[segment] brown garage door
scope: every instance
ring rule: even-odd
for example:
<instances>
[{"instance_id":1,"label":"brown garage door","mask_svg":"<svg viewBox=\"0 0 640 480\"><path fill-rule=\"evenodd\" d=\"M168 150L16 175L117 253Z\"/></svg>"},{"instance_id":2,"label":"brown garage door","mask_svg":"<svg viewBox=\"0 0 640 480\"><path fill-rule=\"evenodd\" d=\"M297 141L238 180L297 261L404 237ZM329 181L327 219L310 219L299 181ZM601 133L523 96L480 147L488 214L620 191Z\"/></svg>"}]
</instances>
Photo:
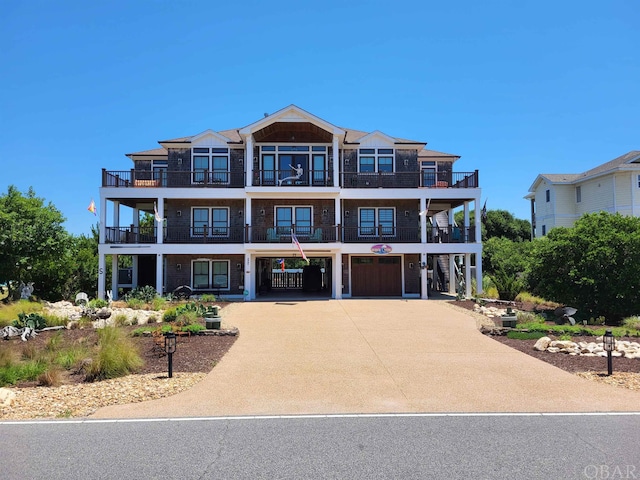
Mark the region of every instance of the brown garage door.
<instances>
[{"instance_id":1,"label":"brown garage door","mask_svg":"<svg viewBox=\"0 0 640 480\"><path fill-rule=\"evenodd\" d=\"M401 257L397 256L390 256L378 257L371 256L367 257L352 257L351 267L352 279L352 296L402 296L401 273Z\"/></svg>"}]
</instances>

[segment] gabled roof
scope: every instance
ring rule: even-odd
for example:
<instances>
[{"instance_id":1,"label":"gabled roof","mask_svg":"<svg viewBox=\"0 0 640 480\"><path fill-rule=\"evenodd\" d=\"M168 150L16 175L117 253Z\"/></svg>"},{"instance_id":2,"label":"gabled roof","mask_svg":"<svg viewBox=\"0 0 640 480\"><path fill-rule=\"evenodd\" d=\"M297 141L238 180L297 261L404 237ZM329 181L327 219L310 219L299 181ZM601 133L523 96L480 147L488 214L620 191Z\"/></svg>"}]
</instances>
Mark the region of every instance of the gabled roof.
<instances>
[{"instance_id":1,"label":"gabled roof","mask_svg":"<svg viewBox=\"0 0 640 480\"><path fill-rule=\"evenodd\" d=\"M168 152L166 148L162 147L154 149L138 152L126 154L126 156L130 157L135 156L164 156L168 154Z\"/></svg>"},{"instance_id":2,"label":"gabled roof","mask_svg":"<svg viewBox=\"0 0 640 480\"><path fill-rule=\"evenodd\" d=\"M244 127L239 130L239 135L248 135L269 125L279 122L310 122L334 134L343 135L345 131L338 127L292 104L272 114L265 114L265 117Z\"/></svg>"},{"instance_id":3,"label":"gabled roof","mask_svg":"<svg viewBox=\"0 0 640 480\"><path fill-rule=\"evenodd\" d=\"M539 174L529 189L530 192L534 192L540 182L545 180L552 184L573 184L578 183L592 177L603 175L618 170L623 169L625 165L636 163L640 163L640 151L636 150L627 153L601 165L579 174Z\"/></svg>"},{"instance_id":4,"label":"gabled roof","mask_svg":"<svg viewBox=\"0 0 640 480\"><path fill-rule=\"evenodd\" d=\"M126 156L137 155L150 155L167 154L166 147L182 147L181 143L186 147L194 141L204 135L213 135L226 141L230 144L243 144L246 136L274 123L285 122L306 122L314 124L330 133L339 135L343 143L356 145L368 138L378 135L394 145L408 145L425 146L426 142L412 140L391 136L379 131L367 132L351 129L336 126L292 104L272 114L265 114L264 118L239 129L222 130L217 132L209 129L199 134L158 141L162 148L129 154ZM420 157L430 156L434 158L459 158L459 156L437 152L425 149L420 151Z\"/></svg>"},{"instance_id":5,"label":"gabled roof","mask_svg":"<svg viewBox=\"0 0 640 480\"><path fill-rule=\"evenodd\" d=\"M425 149L418 152L418 158L424 160L440 158L457 159L461 157L458 155L451 154Z\"/></svg>"}]
</instances>

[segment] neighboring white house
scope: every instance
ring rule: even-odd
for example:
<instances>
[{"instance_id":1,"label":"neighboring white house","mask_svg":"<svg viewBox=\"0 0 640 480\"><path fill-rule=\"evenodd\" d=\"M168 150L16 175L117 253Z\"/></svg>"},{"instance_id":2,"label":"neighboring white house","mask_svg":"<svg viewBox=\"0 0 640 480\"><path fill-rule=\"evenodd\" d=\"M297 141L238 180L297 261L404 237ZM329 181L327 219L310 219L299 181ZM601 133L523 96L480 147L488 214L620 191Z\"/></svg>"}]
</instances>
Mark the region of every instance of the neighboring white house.
<instances>
[{"instance_id":1,"label":"neighboring white house","mask_svg":"<svg viewBox=\"0 0 640 480\"><path fill-rule=\"evenodd\" d=\"M470 221L470 210L477 209L481 194L478 171L460 172L452 170L458 156L425 149L426 142L393 137L379 131L366 132L338 127L293 105L240 128L219 131L207 130L197 135L160 141L160 148L127 154L132 161L131 169L120 171L103 169L100 193L99 294L110 288L116 297L119 291L149 284L162 294L187 286L197 294L212 292L230 298L252 300L295 289L327 298L360 297L387 297L426 298L429 284L433 289L454 292L462 285L470 297L474 263L477 284L482 285L480 218ZM284 259L306 256L312 264L297 276L285 271ZM115 274L108 287L105 267L109 257ZM131 268L119 269L118 256L130 257ZM464 209L464 224L455 225L454 210ZM148 213L157 219L150 226Z\"/></svg>"},{"instance_id":2,"label":"neighboring white house","mask_svg":"<svg viewBox=\"0 0 640 480\"><path fill-rule=\"evenodd\" d=\"M531 200L531 220L534 237L545 236L552 228L560 226L569 227L584 214L602 211L631 216L640 216L640 151L635 150L580 174L539 174L529 189L529 193L525 198Z\"/></svg>"}]
</instances>

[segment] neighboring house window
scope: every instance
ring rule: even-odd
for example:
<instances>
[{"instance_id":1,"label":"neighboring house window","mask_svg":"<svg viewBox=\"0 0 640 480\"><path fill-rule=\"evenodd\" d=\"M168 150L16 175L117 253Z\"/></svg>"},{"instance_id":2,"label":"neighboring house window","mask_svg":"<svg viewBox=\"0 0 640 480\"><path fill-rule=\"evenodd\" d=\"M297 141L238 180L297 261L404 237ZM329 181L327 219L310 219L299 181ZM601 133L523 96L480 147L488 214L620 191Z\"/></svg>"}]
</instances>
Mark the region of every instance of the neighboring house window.
<instances>
[{"instance_id":1,"label":"neighboring house window","mask_svg":"<svg viewBox=\"0 0 640 480\"><path fill-rule=\"evenodd\" d=\"M275 225L278 235L286 235L290 234L294 224L296 235L311 235L312 219L312 207L282 206L275 207Z\"/></svg>"},{"instance_id":2,"label":"neighboring house window","mask_svg":"<svg viewBox=\"0 0 640 480\"><path fill-rule=\"evenodd\" d=\"M421 161L422 181L422 186L433 186L436 184L437 174L437 167L435 161Z\"/></svg>"},{"instance_id":3,"label":"neighboring house window","mask_svg":"<svg viewBox=\"0 0 640 480\"><path fill-rule=\"evenodd\" d=\"M640 189L640 175L638 175L638 186Z\"/></svg>"},{"instance_id":4,"label":"neighboring house window","mask_svg":"<svg viewBox=\"0 0 640 480\"><path fill-rule=\"evenodd\" d=\"M576 201L577 203L581 203L581 186L577 186L576 189Z\"/></svg>"},{"instance_id":5,"label":"neighboring house window","mask_svg":"<svg viewBox=\"0 0 640 480\"><path fill-rule=\"evenodd\" d=\"M546 197L546 202L550 202L550 190L547 189L545 193Z\"/></svg>"},{"instance_id":6,"label":"neighboring house window","mask_svg":"<svg viewBox=\"0 0 640 480\"><path fill-rule=\"evenodd\" d=\"M229 183L229 148L198 148L193 148L193 183Z\"/></svg>"},{"instance_id":7,"label":"neighboring house window","mask_svg":"<svg viewBox=\"0 0 640 480\"><path fill-rule=\"evenodd\" d=\"M383 173L392 173L394 169L393 170L394 149L387 149L379 148L380 149L367 148L363 149L359 149L359 172L364 173L382 172Z\"/></svg>"},{"instance_id":8,"label":"neighboring house window","mask_svg":"<svg viewBox=\"0 0 640 480\"><path fill-rule=\"evenodd\" d=\"M194 207L192 210L192 236L229 236L229 208L225 207Z\"/></svg>"},{"instance_id":9,"label":"neighboring house window","mask_svg":"<svg viewBox=\"0 0 640 480\"><path fill-rule=\"evenodd\" d=\"M366 236L385 235L389 236L394 235L395 219L395 208L359 208L359 236Z\"/></svg>"},{"instance_id":10,"label":"neighboring house window","mask_svg":"<svg viewBox=\"0 0 640 480\"><path fill-rule=\"evenodd\" d=\"M193 288L199 290L216 289L229 290L229 261L225 260L197 260L193 262L192 275L192 280Z\"/></svg>"},{"instance_id":11,"label":"neighboring house window","mask_svg":"<svg viewBox=\"0 0 640 480\"><path fill-rule=\"evenodd\" d=\"M542 234L543 236L546 235L546 225L542 225Z\"/></svg>"}]
</instances>

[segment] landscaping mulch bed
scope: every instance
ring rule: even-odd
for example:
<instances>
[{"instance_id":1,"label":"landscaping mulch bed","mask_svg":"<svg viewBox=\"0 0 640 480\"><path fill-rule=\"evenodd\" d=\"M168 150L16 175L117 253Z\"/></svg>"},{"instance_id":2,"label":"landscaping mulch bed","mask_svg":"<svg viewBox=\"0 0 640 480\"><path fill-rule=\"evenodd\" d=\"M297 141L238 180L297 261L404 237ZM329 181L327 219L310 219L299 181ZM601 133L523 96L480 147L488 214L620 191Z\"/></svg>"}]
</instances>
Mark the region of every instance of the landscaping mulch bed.
<instances>
[{"instance_id":1,"label":"landscaping mulch bed","mask_svg":"<svg viewBox=\"0 0 640 480\"><path fill-rule=\"evenodd\" d=\"M490 337L496 341L562 369L571 373L584 372L607 372L607 359L603 357L595 357L573 356L562 353L555 353L536 351L533 348L537 340L523 340L511 339L504 336L495 335ZM640 373L640 359L631 359L616 357L613 360L613 367L614 371L621 372ZM470 300L452 301L450 303L456 306L473 311L476 302ZM527 304L517 303L512 307L521 311L533 311L535 307L531 304ZM573 336L572 341L577 342L584 341L589 342L593 342L596 337L590 336ZM620 340L639 341L640 339L634 337L630 338L623 338ZM551 339L558 340L556 336L548 335Z\"/></svg>"}]
</instances>

